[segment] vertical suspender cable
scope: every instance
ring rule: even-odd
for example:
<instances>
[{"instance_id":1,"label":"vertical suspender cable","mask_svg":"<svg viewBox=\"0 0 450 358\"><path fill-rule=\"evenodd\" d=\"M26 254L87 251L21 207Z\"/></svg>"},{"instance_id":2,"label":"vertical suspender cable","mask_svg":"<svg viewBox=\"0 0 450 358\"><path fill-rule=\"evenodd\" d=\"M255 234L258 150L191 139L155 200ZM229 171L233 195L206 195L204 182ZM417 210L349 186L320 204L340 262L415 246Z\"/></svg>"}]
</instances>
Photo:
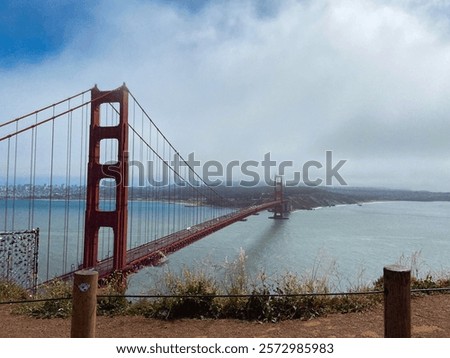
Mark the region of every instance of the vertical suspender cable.
<instances>
[{"instance_id":1,"label":"vertical suspender cable","mask_svg":"<svg viewBox=\"0 0 450 358\"><path fill-rule=\"evenodd\" d=\"M146 227L147 227L144 217L145 213L145 208L143 208L143 205L147 206L145 200L144 202L146 188L147 184L145 178L145 166L144 147L144 143L141 141L139 141L140 145L140 150L139 159L141 164L140 169L144 168L142 173L139 173L139 191L140 195L139 208L139 240L140 244L146 243L146 238L143 242L143 238L147 237L146 233L147 233ZM142 135L145 135L144 128L144 121L141 116L141 131ZM144 228L141 226L144 225Z\"/></svg>"},{"instance_id":2,"label":"vertical suspender cable","mask_svg":"<svg viewBox=\"0 0 450 358\"><path fill-rule=\"evenodd\" d=\"M146 220L143 220L142 206L144 202L143 200L144 196L144 190L143 185L145 185L145 180L141 180L144 173L138 172L139 178L138 189L139 195L139 199L138 204L139 202L138 223L139 227L138 228L138 234L139 244L143 244L142 239L143 235L142 228L143 222ZM143 150L144 150L142 141L139 141L140 145L140 148L139 161L141 165L144 165L144 159ZM144 137L144 122L141 117L141 133ZM139 167L139 170L141 170L141 167Z\"/></svg>"},{"instance_id":3,"label":"vertical suspender cable","mask_svg":"<svg viewBox=\"0 0 450 358\"><path fill-rule=\"evenodd\" d=\"M72 111L68 113L67 133L66 154L66 167L65 208L64 226L63 253L63 272L66 273L67 271L68 257L69 235L70 202L71 190L71 172L72 144L72 125L73 113ZM68 104L69 111L71 106L69 98Z\"/></svg>"},{"instance_id":4,"label":"vertical suspender cable","mask_svg":"<svg viewBox=\"0 0 450 358\"><path fill-rule=\"evenodd\" d=\"M177 203L176 196L176 192L175 177L176 177L173 172L173 165L171 161L173 158L172 148L169 148L169 154L168 161L169 159L169 164L172 168L172 173L169 175L172 177L171 190L171 195L172 205L170 209L170 216L171 216L170 220L171 224L170 229L170 233L174 233L174 220L176 212Z\"/></svg>"},{"instance_id":5,"label":"vertical suspender cable","mask_svg":"<svg viewBox=\"0 0 450 358\"><path fill-rule=\"evenodd\" d=\"M35 197L36 177L37 157L37 153L38 131L38 127L37 127L33 129L33 135L34 133L33 140L33 147L32 151L33 155L33 163L31 187L32 206L31 215L31 220L30 229L34 229L34 221L35 201ZM36 113L35 119L35 123L37 123L38 119L38 117Z\"/></svg>"},{"instance_id":6,"label":"vertical suspender cable","mask_svg":"<svg viewBox=\"0 0 450 358\"><path fill-rule=\"evenodd\" d=\"M15 230L15 217L16 197L16 189L17 169L17 161L18 141L18 136L15 136L14 164L13 185L13 192L12 213L12 222L11 227L12 225L12 230ZM16 122L16 131L18 131L18 122Z\"/></svg>"},{"instance_id":7,"label":"vertical suspender cable","mask_svg":"<svg viewBox=\"0 0 450 358\"><path fill-rule=\"evenodd\" d=\"M145 223L144 228L144 238L145 243L149 242L151 238L151 234L149 230L149 225L151 225L149 218L150 206L152 202L149 198L149 186L150 184L148 178L149 173L150 169L149 167L150 163L149 159L149 148L146 148L146 152L144 166L144 173L145 196L145 218L143 218ZM144 124L144 118L141 110L141 120ZM145 135L144 128L143 126L143 130L142 134ZM149 136L149 143L151 139Z\"/></svg>"},{"instance_id":8,"label":"vertical suspender cable","mask_svg":"<svg viewBox=\"0 0 450 358\"><path fill-rule=\"evenodd\" d=\"M84 152L85 154L83 158L84 159L83 166L83 189L84 187L83 196L84 200L83 201L84 206L86 205L87 195L87 182L88 162L88 158L89 136L89 122L90 118L89 114L92 105L90 100L85 107L86 112L85 117L84 148ZM82 235L80 257L80 263L82 262L82 258L84 247L85 220L81 220L81 227L82 227L81 231ZM85 210L85 207L82 208Z\"/></svg>"},{"instance_id":9,"label":"vertical suspender cable","mask_svg":"<svg viewBox=\"0 0 450 358\"><path fill-rule=\"evenodd\" d=\"M29 183L28 196L29 194L28 203L28 230L33 229L32 225L33 197L32 193L33 181L33 165L34 161L33 158L35 153L34 152L35 128L33 128L31 132L30 156L30 162L29 179Z\"/></svg>"},{"instance_id":10,"label":"vertical suspender cable","mask_svg":"<svg viewBox=\"0 0 450 358\"><path fill-rule=\"evenodd\" d=\"M155 153L153 153L155 166L155 185L157 185L156 192L157 206L155 212L155 229L156 227L155 235L155 239L160 236L162 236L161 226L162 220L163 219L160 215L160 210L162 203L160 202L161 198L161 186L157 184L156 183L160 180L160 176L161 174L160 169L163 165L162 160L160 164L157 160L157 157ZM156 152L159 153L159 137L156 132Z\"/></svg>"},{"instance_id":11,"label":"vertical suspender cable","mask_svg":"<svg viewBox=\"0 0 450 358\"><path fill-rule=\"evenodd\" d=\"M8 209L9 189L9 177L10 157L10 138L8 138L7 152L6 171L6 183L5 202L5 213L4 232L8 231Z\"/></svg>"},{"instance_id":12,"label":"vertical suspender cable","mask_svg":"<svg viewBox=\"0 0 450 358\"><path fill-rule=\"evenodd\" d=\"M165 209L165 213L167 217L166 228L166 235L170 234L169 233L170 221L170 193L171 177L169 174L168 179L168 190L166 194L166 199L168 204ZM164 142L163 145L163 156L164 160L163 165L164 163L164 168L163 168L165 171L165 167L168 167L168 165L166 157L166 142Z\"/></svg>"},{"instance_id":13,"label":"vertical suspender cable","mask_svg":"<svg viewBox=\"0 0 450 358\"><path fill-rule=\"evenodd\" d=\"M157 208L159 204L158 199L158 189L155 182L157 169L156 159L156 155L151 151L151 164L149 164L149 176L151 187L153 203L152 204L151 218L152 226L152 240L156 239L158 230L157 225ZM153 128L150 123L150 145L153 140ZM157 140L154 141L157 147Z\"/></svg>"},{"instance_id":14,"label":"vertical suspender cable","mask_svg":"<svg viewBox=\"0 0 450 358\"><path fill-rule=\"evenodd\" d=\"M85 154L84 149L84 122L85 118L84 111L84 107L81 110L81 119L80 142L80 166L79 171L78 194L78 206L77 229L77 233L76 256L76 263L77 267L80 257L80 250L81 232L82 234L81 225L82 209L81 202L83 198L82 190L83 184L82 180L84 164L83 159ZM84 95L83 93L81 100L84 104Z\"/></svg>"},{"instance_id":15,"label":"vertical suspender cable","mask_svg":"<svg viewBox=\"0 0 450 358\"><path fill-rule=\"evenodd\" d=\"M179 184L176 184L177 191L177 195L176 197L178 201L177 208L176 222L175 223L176 231L179 231L182 227L181 225L183 212L182 211L182 210L184 206L183 194L184 190L184 181L178 180ZM181 178L181 173L182 169L180 167L179 169L179 175Z\"/></svg>"},{"instance_id":16,"label":"vertical suspender cable","mask_svg":"<svg viewBox=\"0 0 450 358\"><path fill-rule=\"evenodd\" d=\"M135 170L134 169L134 164L131 169L131 175L129 179L128 185L130 186L129 205L129 210L130 214L129 219L129 234L128 243L129 247L133 247L133 235L134 231L133 229L135 220L134 215L134 202L135 198L134 183L135 178L134 177ZM133 109L132 118L133 128L135 127L136 117L136 110L135 101L133 101ZM133 156L135 149L135 135L132 133L131 150ZM135 158L129 158L129 160L133 160Z\"/></svg>"},{"instance_id":17,"label":"vertical suspender cable","mask_svg":"<svg viewBox=\"0 0 450 358\"><path fill-rule=\"evenodd\" d=\"M50 270L50 264L51 242L51 234L52 214L53 192L53 178L54 156L54 149L55 127L55 122L54 117L51 122L52 123L51 146L51 156L50 173L49 204L47 236L47 254L46 271L47 269L46 275L46 279L49 280ZM53 105L53 118L55 114L55 108Z\"/></svg>"}]
</instances>

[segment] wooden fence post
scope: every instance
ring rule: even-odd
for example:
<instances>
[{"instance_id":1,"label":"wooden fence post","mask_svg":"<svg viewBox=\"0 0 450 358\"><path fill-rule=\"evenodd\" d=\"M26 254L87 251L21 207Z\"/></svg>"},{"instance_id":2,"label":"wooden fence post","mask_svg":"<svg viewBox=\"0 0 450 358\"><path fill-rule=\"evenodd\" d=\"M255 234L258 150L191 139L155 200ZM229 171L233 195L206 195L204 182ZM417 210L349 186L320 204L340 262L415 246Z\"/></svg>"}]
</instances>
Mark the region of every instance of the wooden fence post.
<instances>
[{"instance_id":1,"label":"wooden fence post","mask_svg":"<svg viewBox=\"0 0 450 358\"><path fill-rule=\"evenodd\" d=\"M399 265L391 265L384 267L384 322L385 338L411 338L411 293L410 289L411 283L411 270Z\"/></svg>"},{"instance_id":2,"label":"wooden fence post","mask_svg":"<svg viewBox=\"0 0 450 358\"><path fill-rule=\"evenodd\" d=\"M98 272L89 270L81 270L74 273L73 294L73 306L72 311L71 334L72 338L95 338L96 315L97 297Z\"/></svg>"}]
</instances>

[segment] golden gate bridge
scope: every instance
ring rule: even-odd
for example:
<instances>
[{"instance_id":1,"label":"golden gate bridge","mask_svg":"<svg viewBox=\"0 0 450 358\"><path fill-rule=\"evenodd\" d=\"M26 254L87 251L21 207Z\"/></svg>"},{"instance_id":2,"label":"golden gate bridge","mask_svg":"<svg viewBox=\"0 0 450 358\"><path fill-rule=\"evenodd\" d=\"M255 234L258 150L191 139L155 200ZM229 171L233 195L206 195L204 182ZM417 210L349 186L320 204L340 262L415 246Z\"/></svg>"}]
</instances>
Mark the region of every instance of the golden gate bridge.
<instances>
[{"instance_id":1,"label":"golden gate bridge","mask_svg":"<svg viewBox=\"0 0 450 358\"><path fill-rule=\"evenodd\" d=\"M125 85L111 91L100 91L97 86L27 114L0 124L0 152L2 156L0 174L0 231L7 232L40 229L39 275L41 283L56 278L67 278L80 268L97 270L101 279L116 271L128 272L137 270L143 266L157 263L161 258L238 221L264 210L271 210L275 219L285 218L287 203L283 196L283 184L281 176L276 176L272 199L263 199L244 208L238 208L213 187L207 184L183 158ZM141 172L143 168L148 170L147 177Z\"/></svg>"}]
</instances>

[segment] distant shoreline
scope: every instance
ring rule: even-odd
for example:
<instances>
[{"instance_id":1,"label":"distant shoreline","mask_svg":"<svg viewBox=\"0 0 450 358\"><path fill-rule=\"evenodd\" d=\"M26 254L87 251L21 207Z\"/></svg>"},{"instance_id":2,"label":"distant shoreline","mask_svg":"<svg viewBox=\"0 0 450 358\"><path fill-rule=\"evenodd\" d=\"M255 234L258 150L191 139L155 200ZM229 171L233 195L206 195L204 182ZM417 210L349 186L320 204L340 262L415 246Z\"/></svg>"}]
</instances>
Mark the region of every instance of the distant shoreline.
<instances>
[{"instance_id":1,"label":"distant shoreline","mask_svg":"<svg viewBox=\"0 0 450 358\"><path fill-rule=\"evenodd\" d=\"M426 202L450 201L450 193L388 189L333 187L285 187L284 192L284 199L289 201L293 210L310 210L320 207L330 207L338 205L359 204L379 202L407 201ZM224 206L232 208L241 208L260 204L272 200L273 196L273 187L264 187L247 188L241 187L216 187L215 190L218 196L214 198L205 198L191 197L188 192L182 192L175 193L162 188L157 193L157 197L144 197L145 193L137 191L129 196L129 202L158 202L165 203L169 202L189 206ZM37 196L31 197L29 191L17 189L12 196L13 191L8 191L8 197L5 196L6 192L0 190L0 203L11 200L40 201L50 200L55 201L72 201L85 200L85 188L78 187L75 192L69 192L70 196L65 196L68 192L61 190L50 196L45 193L39 192L42 188L36 189ZM111 197L105 196L101 200L108 201Z\"/></svg>"}]
</instances>

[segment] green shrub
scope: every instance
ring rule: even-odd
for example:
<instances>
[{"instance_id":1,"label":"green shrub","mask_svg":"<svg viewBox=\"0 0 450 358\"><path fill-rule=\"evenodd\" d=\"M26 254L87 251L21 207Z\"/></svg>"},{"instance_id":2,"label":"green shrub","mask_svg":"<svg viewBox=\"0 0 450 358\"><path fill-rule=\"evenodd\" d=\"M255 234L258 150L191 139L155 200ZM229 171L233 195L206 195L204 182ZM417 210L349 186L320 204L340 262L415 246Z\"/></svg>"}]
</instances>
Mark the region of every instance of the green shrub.
<instances>
[{"instance_id":1,"label":"green shrub","mask_svg":"<svg viewBox=\"0 0 450 358\"><path fill-rule=\"evenodd\" d=\"M165 295L177 296L158 299L152 302L152 308L146 310L146 315L148 316L166 319L204 317L217 317L218 307L214 296L219 294L215 281L203 272L195 273L183 268L181 276L178 276L168 273L165 279Z\"/></svg>"},{"instance_id":2,"label":"green shrub","mask_svg":"<svg viewBox=\"0 0 450 358\"><path fill-rule=\"evenodd\" d=\"M261 274L259 277L260 283L258 284L254 284L246 303L245 310L245 314L244 319L263 321L276 321L276 312L274 312L273 307L272 297L270 296L272 289L271 285L269 283L265 274Z\"/></svg>"},{"instance_id":3,"label":"green shrub","mask_svg":"<svg viewBox=\"0 0 450 358\"><path fill-rule=\"evenodd\" d=\"M111 297L100 297L97 302L97 314L102 315L118 315L126 313L131 303L123 296L126 292L127 288L127 284L126 277L120 272L113 272L109 277L102 281L101 287L99 291L99 295L109 296Z\"/></svg>"},{"instance_id":4,"label":"green shrub","mask_svg":"<svg viewBox=\"0 0 450 358\"><path fill-rule=\"evenodd\" d=\"M65 318L70 316L72 311L72 302L70 298L72 291L72 284L68 282L57 280L50 282L44 286L40 287L35 298L38 299L49 299L47 301L32 303L22 304L15 309L14 313L26 314L38 318Z\"/></svg>"},{"instance_id":5,"label":"green shrub","mask_svg":"<svg viewBox=\"0 0 450 358\"><path fill-rule=\"evenodd\" d=\"M9 301L25 300L30 298L30 292L29 292L20 286L12 282L9 282L5 280L0 280L0 302Z\"/></svg>"},{"instance_id":6,"label":"green shrub","mask_svg":"<svg viewBox=\"0 0 450 358\"><path fill-rule=\"evenodd\" d=\"M324 314L326 310L326 302L327 298L323 296L301 296L305 294L320 293L325 293L329 291L325 284L325 280L321 279L316 282L310 279L302 282L297 276L291 274L287 274L282 277L275 290L275 293L282 296L274 298L274 311L277 312L277 320L296 319L310 319Z\"/></svg>"},{"instance_id":7,"label":"green shrub","mask_svg":"<svg viewBox=\"0 0 450 358\"><path fill-rule=\"evenodd\" d=\"M227 295L231 296L217 300L221 317L230 317L242 319L246 318L247 303L248 299L245 297L238 297L241 295L247 295L249 291L249 285L248 281L249 279L245 264L247 258L244 251L241 249L237 259L232 262L225 262L224 271L224 280L222 284L222 291Z\"/></svg>"}]
</instances>

